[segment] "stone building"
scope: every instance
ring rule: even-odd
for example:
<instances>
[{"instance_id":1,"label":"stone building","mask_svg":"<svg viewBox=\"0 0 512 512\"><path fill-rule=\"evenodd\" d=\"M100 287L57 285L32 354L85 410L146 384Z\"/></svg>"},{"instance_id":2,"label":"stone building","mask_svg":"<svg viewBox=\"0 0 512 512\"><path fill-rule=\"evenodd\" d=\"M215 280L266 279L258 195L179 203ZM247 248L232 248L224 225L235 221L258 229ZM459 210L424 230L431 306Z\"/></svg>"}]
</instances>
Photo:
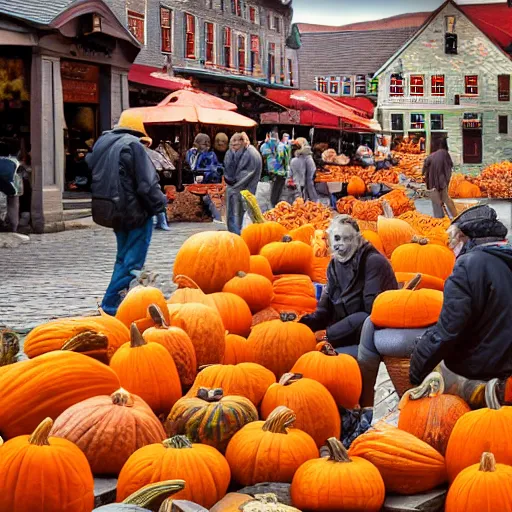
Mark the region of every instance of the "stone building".
<instances>
[{"instance_id":1,"label":"stone building","mask_svg":"<svg viewBox=\"0 0 512 512\"><path fill-rule=\"evenodd\" d=\"M378 70L375 76L379 79L378 110L377 115L384 131L397 138L407 135L425 139L426 151L430 151L436 139L447 137L449 149L457 168L465 172L473 172L490 163L512 158L512 142L510 77L512 73L512 9L505 3L458 5L449 0L432 14L415 35Z\"/></svg>"}]
</instances>

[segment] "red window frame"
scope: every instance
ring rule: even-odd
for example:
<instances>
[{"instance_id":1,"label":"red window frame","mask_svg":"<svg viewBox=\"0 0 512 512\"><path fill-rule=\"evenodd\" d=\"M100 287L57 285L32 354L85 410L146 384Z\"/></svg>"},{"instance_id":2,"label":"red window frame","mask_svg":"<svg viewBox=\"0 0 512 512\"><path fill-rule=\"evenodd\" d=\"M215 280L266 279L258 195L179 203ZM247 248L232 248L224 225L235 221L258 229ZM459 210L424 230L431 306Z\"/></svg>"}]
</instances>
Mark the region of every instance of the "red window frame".
<instances>
[{"instance_id":1,"label":"red window frame","mask_svg":"<svg viewBox=\"0 0 512 512\"><path fill-rule=\"evenodd\" d=\"M336 78L338 77L331 76L329 80L329 94L335 95L339 95L340 93L340 80Z\"/></svg>"},{"instance_id":2,"label":"red window frame","mask_svg":"<svg viewBox=\"0 0 512 512\"><path fill-rule=\"evenodd\" d=\"M141 44L145 44L145 14L134 11L128 10L128 27L130 31L134 36Z\"/></svg>"},{"instance_id":3,"label":"red window frame","mask_svg":"<svg viewBox=\"0 0 512 512\"><path fill-rule=\"evenodd\" d=\"M215 63L215 35L214 24L210 22L205 22L205 58L206 62L211 64Z\"/></svg>"},{"instance_id":4,"label":"red window frame","mask_svg":"<svg viewBox=\"0 0 512 512\"><path fill-rule=\"evenodd\" d=\"M240 35L239 34L237 39L238 47L238 69L243 72L246 68L246 40L244 36Z\"/></svg>"},{"instance_id":5,"label":"red window frame","mask_svg":"<svg viewBox=\"0 0 512 512\"><path fill-rule=\"evenodd\" d=\"M390 96L397 97L404 96L404 92L405 80L401 74L392 74L390 80Z\"/></svg>"},{"instance_id":6,"label":"red window frame","mask_svg":"<svg viewBox=\"0 0 512 512\"><path fill-rule=\"evenodd\" d=\"M477 96L479 93L478 79L478 75L466 75L465 78L465 94L468 95L472 95Z\"/></svg>"},{"instance_id":7,"label":"red window frame","mask_svg":"<svg viewBox=\"0 0 512 512\"><path fill-rule=\"evenodd\" d=\"M224 64L227 68L232 67L232 31L230 27L225 27L223 33L224 60Z\"/></svg>"},{"instance_id":8,"label":"red window frame","mask_svg":"<svg viewBox=\"0 0 512 512\"><path fill-rule=\"evenodd\" d=\"M498 76L498 101L503 102L510 102L510 74L503 74Z\"/></svg>"},{"instance_id":9,"label":"red window frame","mask_svg":"<svg viewBox=\"0 0 512 512\"><path fill-rule=\"evenodd\" d=\"M195 39L196 33L196 18L192 15L187 13L185 14L186 20L186 38L185 57L188 59L196 59L196 43Z\"/></svg>"},{"instance_id":10,"label":"red window frame","mask_svg":"<svg viewBox=\"0 0 512 512\"><path fill-rule=\"evenodd\" d=\"M446 96L445 95L445 76L443 75L433 75L431 78L431 96L442 97Z\"/></svg>"},{"instance_id":11,"label":"red window frame","mask_svg":"<svg viewBox=\"0 0 512 512\"><path fill-rule=\"evenodd\" d=\"M254 7L249 7L249 18L252 23L256 23L256 8Z\"/></svg>"},{"instance_id":12,"label":"red window frame","mask_svg":"<svg viewBox=\"0 0 512 512\"><path fill-rule=\"evenodd\" d=\"M161 37L161 52L172 53L172 10L168 8L162 7L160 9Z\"/></svg>"},{"instance_id":13,"label":"red window frame","mask_svg":"<svg viewBox=\"0 0 512 512\"><path fill-rule=\"evenodd\" d=\"M326 77L318 77L317 80L317 89L319 92L328 93L328 81L324 78Z\"/></svg>"},{"instance_id":14,"label":"red window frame","mask_svg":"<svg viewBox=\"0 0 512 512\"><path fill-rule=\"evenodd\" d=\"M236 15L241 17L242 15L242 11L241 0L232 0L232 13Z\"/></svg>"},{"instance_id":15,"label":"red window frame","mask_svg":"<svg viewBox=\"0 0 512 512\"><path fill-rule=\"evenodd\" d=\"M422 75L411 75L410 78L410 96L424 96L425 89L424 87L425 83L424 76Z\"/></svg>"},{"instance_id":16,"label":"red window frame","mask_svg":"<svg viewBox=\"0 0 512 512\"><path fill-rule=\"evenodd\" d=\"M251 35L251 67L253 72L255 67L255 66L260 64L260 41L259 36L255 35Z\"/></svg>"}]
</instances>

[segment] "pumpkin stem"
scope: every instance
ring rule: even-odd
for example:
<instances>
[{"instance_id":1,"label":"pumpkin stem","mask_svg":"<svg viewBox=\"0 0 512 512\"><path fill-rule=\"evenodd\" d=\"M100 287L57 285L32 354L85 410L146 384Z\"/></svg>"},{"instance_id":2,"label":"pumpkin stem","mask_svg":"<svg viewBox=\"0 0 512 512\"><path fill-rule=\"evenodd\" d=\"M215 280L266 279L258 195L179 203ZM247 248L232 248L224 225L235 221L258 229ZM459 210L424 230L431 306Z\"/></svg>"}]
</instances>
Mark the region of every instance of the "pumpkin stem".
<instances>
[{"instance_id":1,"label":"pumpkin stem","mask_svg":"<svg viewBox=\"0 0 512 512\"><path fill-rule=\"evenodd\" d=\"M61 349L80 353L98 350L104 350L108 349L108 337L105 335L96 331L86 330L68 339L63 345Z\"/></svg>"},{"instance_id":2,"label":"pumpkin stem","mask_svg":"<svg viewBox=\"0 0 512 512\"><path fill-rule=\"evenodd\" d=\"M424 380L420 386L411 389L405 392L400 401L399 406L399 411L406 405L409 400L416 400L427 397L433 398L443 394L445 387L444 380L441 374L437 372L431 372Z\"/></svg>"},{"instance_id":3,"label":"pumpkin stem","mask_svg":"<svg viewBox=\"0 0 512 512\"><path fill-rule=\"evenodd\" d=\"M200 372L205 369L212 366L214 366L216 365L211 363L209 364L202 365L198 367L198 372ZM227 334L227 331L226 332Z\"/></svg>"},{"instance_id":4,"label":"pumpkin stem","mask_svg":"<svg viewBox=\"0 0 512 512\"><path fill-rule=\"evenodd\" d=\"M262 428L263 431L267 431L275 433L287 434L287 428L291 427L296 420L296 416L294 412L290 409L284 406L278 406L270 413Z\"/></svg>"},{"instance_id":5,"label":"pumpkin stem","mask_svg":"<svg viewBox=\"0 0 512 512\"><path fill-rule=\"evenodd\" d=\"M158 305L154 304L150 304L148 307L148 313L152 320L155 324L157 327L164 328L164 329L169 327L166 323L165 319L161 310Z\"/></svg>"},{"instance_id":6,"label":"pumpkin stem","mask_svg":"<svg viewBox=\"0 0 512 512\"><path fill-rule=\"evenodd\" d=\"M411 240L411 243L416 243L422 246L428 245L429 244L429 240L428 238L416 235L414 235Z\"/></svg>"},{"instance_id":7,"label":"pumpkin stem","mask_svg":"<svg viewBox=\"0 0 512 512\"><path fill-rule=\"evenodd\" d=\"M242 271L240 271L236 273L236 276L240 278L245 278L247 275L247 273Z\"/></svg>"},{"instance_id":8,"label":"pumpkin stem","mask_svg":"<svg viewBox=\"0 0 512 512\"><path fill-rule=\"evenodd\" d=\"M0 445L1 447L4 443L3 439L2 438L1 436L0 439Z\"/></svg>"},{"instance_id":9,"label":"pumpkin stem","mask_svg":"<svg viewBox=\"0 0 512 512\"><path fill-rule=\"evenodd\" d=\"M210 403L216 402L220 401L223 397L223 390L220 388L213 389L209 389L204 387L200 387L197 392L197 397Z\"/></svg>"},{"instance_id":10,"label":"pumpkin stem","mask_svg":"<svg viewBox=\"0 0 512 512\"><path fill-rule=\"evenodd\" d=\"M139 330L135 322L134 321L131 325L130 330L130 344L131 348L135 348L143 346L147 344Z\"/></svg>"},{"instance_id":11,"label":"pumpkin stem","mask_svg":"<svg viewBox=\"0 0 512 512\"><path fill-rule=\"evenodd\" d=\"M479 469L479 471L484 472L495 472L496 470L496 462L495 458L493 454L489 452L484 452L481 457Z\"/></svg>"},{"instance_id":12,"label":"pumpkin stem","mask_svg":"<svg viewBox=\"0 0 512 512\"><path fill-rule=\"evenodd\" d=\"M330 437L326 442L329 453L329 460L337 462L342 462L346 463L348 462L352 462L349 456L347 451L341 442L341 441L334 437Z\"/></svg>"},{"instance_id":13,"label":"pumpkin stem","mask_svg":"<svg viewBox=\"0 0 512 512\"><path fill-rule=\"evenodd\" d=\"M320 352L325 355L332 356L337 356L339 355L333 347L329 342L324 342L320 348Z\"/></svg>"},{"instance_id":14,"label":"pumpkin stem","mask_svg":"<svg viewBox=\"0 0 512 512\"><path fill-rule=\"evenodd\" d=\"M110 395L113 404L121 406L132 407L134 404L134 400L132 396L129 392L122 388L117 390L117 391Z\"/></svg>"},{"instance_id":15,"label":"pumpkin stem","mask_svg":"<svg viewBox=\"0 0 512 512\"><path fill-rule=\"evenodd\" d=\"M381 204L385 218L394 218L394 213L392 208L387 200L382 200Z\"/></svg>"},{"instance_id":16,"label":"pumpkin stem","mask_svg":"<svg viewBox=\"0 0 512 512\"><path fill-rule=\"evenodd\" d=\"M189 277L184 275L178 275L174 277L173 281L178 285L178 289L187 288L196 289L201 291L201 290L198 284L193 280Z\"/></svg>"},{"instance_id":17,"label":"pumpkin stem","mask_svg":"<svg viewBox=\"0 0 512 512\"><path fill-rule=\"evenodd\" d=\"M174 494L184 489L185 487L185 481L177 479L178 480L171 480L163 481L147 485L143 487L126 498L122 503L147 508L156 509L161 505L164 500L168 498L169 494Z\"/></svg>"},{"instance_id":18,"label":"pumpkin stem","mask_svg":"<svg viewBox=\"0 0 512 512\"><path fill-rule=\"evenodd\" d=\"M409 290L414 291L418 287L421 282L423 276L419 273L417 273L411 280L406 283L405 284L403 288L405 290Z\"/></svg>"},{"instance_id":19,"label":"pumpkin stem","mask_svg":"<svg viewBox=\"0 0 512 512\"><path fill-rule=\"evenodd\" d=\"M190 440L186 436L182 435L177 435L165 440L161 443L167 448L174 448L179 449L188 448L192 448L192 444Z\"/></svg>"},{"instance_id":20,"label":"pumpkin stem","mask_svg":"<svg viewBox=\"0 0 512 512\"><path fill-rule=\"evenodd\" d=\"M281 313L280 314L280 320L283 322L292 322L296 320L297 319L297 315L293 312L283 312Z\"/></svg>"},{"instance_id":21,"label":"pumpkin stem","mask_svg":"<svg viewBox=\"0 0 512 512\"><path fill-rule=\"evenodd\" d=\"M279 384L285 386L289 385L303 378L303 374L297 373L286 373L284 374L283 374L279 381Z\"/></svg>"},{"instance_id":22,"label":"pumpkin stem","mask_svg":"<svg viewBox=\"0 0 512 512\"><path fill-rule=\"evenodd\" d=\"M289 235L285 235L284 237L283 235L282 242L285 243L289 243L293 241L292 237Z\"/></svg>"},{"instance_id":23,"label":"pumpkin stem","mask_svg":"<svg viewBox=\"0 0 512 512\"><path fill-rule=\"evenodd\" d=\"M41 446L49 445L49 435L51 430L53 426L53 420L47 416L36 428L28 440L29 444Z\"/></svg>"},{"instance_id":24,"label":"pumpkin stem","mask_svg":"<svg viewBox=\"0 0 512 512\"><path fill-rule=\"evenodd\" d=\"M17 362L17 355L20 349L19 343L20 337L14 332L6 329L4 330L0 330L0 366L4 366Z\"/></svg>"},{"instance_id":25,"label":"pumpkin stem","mask_svg":"<svg viewBox=\"0 0 512 512\"><path fill-rule=\"evenodd\" d=\"M485 398L486 404L489 409L497 410L501 409L501 406L498 395L497 388L499 381L498 379L493 379L486 383L485 390Z\"/></svg>"}]
</instances>

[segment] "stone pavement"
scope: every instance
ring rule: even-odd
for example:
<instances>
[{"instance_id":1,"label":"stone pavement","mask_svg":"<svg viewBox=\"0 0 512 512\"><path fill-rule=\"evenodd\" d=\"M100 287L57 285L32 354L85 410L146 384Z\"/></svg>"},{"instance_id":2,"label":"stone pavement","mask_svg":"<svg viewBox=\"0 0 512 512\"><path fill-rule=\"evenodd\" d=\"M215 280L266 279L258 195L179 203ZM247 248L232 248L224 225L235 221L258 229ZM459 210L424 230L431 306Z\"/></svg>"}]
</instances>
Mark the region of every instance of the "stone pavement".
<instances>
[{"instance_id":1,"label":"stone pavement","mask_svg":"<svg viewBox=\"0 0 512 512\"><path fill-rule=\"evenodd\" d=\"M0 247L1 290L0 295L0 326L6 326L22 332L55 317L93 314L109 283L115 259L116 249L115 237L112 231L95 226L89 229L66 231L59 233L30 236L30 241L16 246ZM158 285L168 297L172 290L171 280L173 263L178 249L189 236L200 231L225 229L224 224L204 223L173 223L169 232L155 231L146 263L146 269L159 274Z\"/></svg>"}]
</instances>

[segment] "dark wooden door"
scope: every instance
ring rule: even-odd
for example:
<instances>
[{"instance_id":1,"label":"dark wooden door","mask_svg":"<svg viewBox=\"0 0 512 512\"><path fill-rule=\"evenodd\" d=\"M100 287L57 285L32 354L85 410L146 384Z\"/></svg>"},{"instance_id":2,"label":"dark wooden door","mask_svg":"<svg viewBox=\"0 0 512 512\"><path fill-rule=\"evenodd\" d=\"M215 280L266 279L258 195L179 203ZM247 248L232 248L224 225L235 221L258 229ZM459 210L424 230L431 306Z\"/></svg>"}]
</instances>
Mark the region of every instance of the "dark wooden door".
<instances>
[{"instance_id":1,"label":"dark wooden door","mask_svg":"<svg viewBox=\"0 0 512 512\"><path fill-rule=\"evenodd\" d=\"M468 164L477 164L482 163L482 131L479 129L472 130L463 130L463 163Z\"/></svg>"}]
</instances>

